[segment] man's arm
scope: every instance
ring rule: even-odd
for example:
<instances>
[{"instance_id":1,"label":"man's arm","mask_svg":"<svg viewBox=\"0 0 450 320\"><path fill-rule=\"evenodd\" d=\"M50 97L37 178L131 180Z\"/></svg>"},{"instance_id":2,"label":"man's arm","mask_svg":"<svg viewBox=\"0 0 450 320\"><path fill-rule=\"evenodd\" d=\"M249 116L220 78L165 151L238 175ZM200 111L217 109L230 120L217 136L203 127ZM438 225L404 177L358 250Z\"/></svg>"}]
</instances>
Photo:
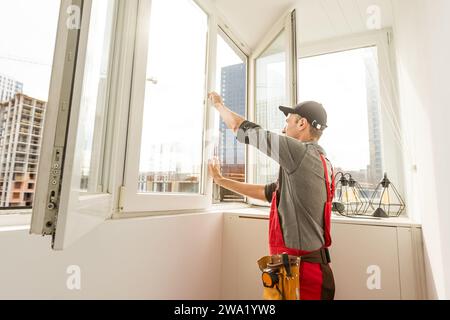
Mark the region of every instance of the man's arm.
<instances>
[{"instance_id":1,"label":"man's arm","mask_svg":"<svg viewBox=\"0 0 450 320\"><path fill-rule=\"evenodd\" d=\"M221 174L220 165L217 159L216 159L209 162L209 171L211 176L218 185L229 190L244 196L263 201L268 201L266 195L266 187L261 185L255 185L243 183L228 179L224 178Z\"/></svg>"},{"instance_id":2,"label":"man's arm","mask_svg":"<svg viewBox=\"0 0 450 320\"><path fill-rule=\"evenodd\" d=\"M257 125L247 121L240 116L234 113L225 106L222 99L218 94L213 92L209 94L209 99L218 111L228 128L232 130L237 136L237 140L242 143L255 147L260 151L274 160L289 173L293 173L299 166L306 154L307 149L304 143L286 136L277 134L263 129Z\"/></svg>"}]
</instances>

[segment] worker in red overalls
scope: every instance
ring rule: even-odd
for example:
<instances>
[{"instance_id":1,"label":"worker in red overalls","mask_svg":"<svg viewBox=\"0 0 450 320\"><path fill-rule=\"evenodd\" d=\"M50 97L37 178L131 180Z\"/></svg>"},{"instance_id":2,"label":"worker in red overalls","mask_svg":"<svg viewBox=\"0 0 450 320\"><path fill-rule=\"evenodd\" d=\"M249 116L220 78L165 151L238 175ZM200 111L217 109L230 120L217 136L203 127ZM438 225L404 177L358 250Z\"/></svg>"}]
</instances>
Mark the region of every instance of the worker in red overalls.
<instances>
[{"instance_id":1,"label":"worker in red overalls","mask_svg":"<svg viewBox=\"0 0 450 320\"><path fill-rule=\"evenodd\" d=\"M211 93L208 98L220 114L225 123L237 136L238 141L254 147L280 164L280 171L278 181L265 185L251 185L224 178L221 174L221 169L217 159L210 161L209 170L212 177L219 186L248 197L265 201L271 203L269 244L271 255L286 254L302 257L300 269L300 288L302 300L333 300L335 292L334 278L330 266L331 259L328 249L332 244L330 232L332 204L334 192L334 176L332 167L323 148L319 146L318 142L327 126L327 113L321 104L310 101L302 103L293 108L279 107L287 117L286 126L281 135L263 129L259 126L244 119L227 108L218 93Z\"/></svg>"}]
</instances>

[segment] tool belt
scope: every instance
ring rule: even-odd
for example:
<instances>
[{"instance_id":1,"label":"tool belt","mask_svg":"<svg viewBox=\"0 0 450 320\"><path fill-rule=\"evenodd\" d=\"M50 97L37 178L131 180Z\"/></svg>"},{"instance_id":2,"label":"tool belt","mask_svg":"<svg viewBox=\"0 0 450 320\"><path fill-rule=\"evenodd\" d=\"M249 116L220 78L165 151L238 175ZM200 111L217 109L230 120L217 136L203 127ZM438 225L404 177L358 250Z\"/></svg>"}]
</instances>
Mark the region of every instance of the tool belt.
<instances>
[{"instance_id":1,"label":"tool belt","mask_svg":"<svg viewBox=\"0 0 450 320\"><path fill-rule=\"evenodd\" d=\"M302 261L309 263L328 265L331 261L328 249L325 248L301 257L284 254L280 255L268 256L262 258L257 262L262 273L262 280L264 288L263 296L264 300L300 300L301 291L300 284L300 266Z\"/></svg>"},{"instance_id":2,"label":"tool belt","mask_svg":"<svg viewBox=\"0 0 450 320\"><path fill-rule=\"evenodd\" d=\"M290 256L286 254L282 255L270 256L261 258L258 262L259 267L262 272L262 278L264 289L264 300L300 300L299 279L301 257Z\"/></svg>"},{"instance_id":3,"label":"tool belt","mask_svg":"<svg viewBox=\"0 0 450 320\"><path fill-rule=\"evenodd\" d=\"M331 259L330 255L329 250L328 248L322 248L322 249L301 257L302 261L310 263L322 264L327 265L331 263Z\"/></svg>"}]
</instances>

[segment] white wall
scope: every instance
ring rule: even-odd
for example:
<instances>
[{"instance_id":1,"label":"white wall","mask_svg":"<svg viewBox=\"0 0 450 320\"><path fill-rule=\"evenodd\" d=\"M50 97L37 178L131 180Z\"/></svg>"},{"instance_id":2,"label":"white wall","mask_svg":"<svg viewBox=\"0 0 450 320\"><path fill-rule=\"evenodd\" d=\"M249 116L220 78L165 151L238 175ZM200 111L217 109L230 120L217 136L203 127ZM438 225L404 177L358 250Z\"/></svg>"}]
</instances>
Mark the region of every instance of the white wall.
<instances>
[{"instance_id":1,"label":"white wall","mask_svg":"<svg viewBox=\"0 0 450 320\"><path fill-rule=\"evenodd\" d=\"M0 299L184 299L220 299L220 282L223 218L222 214L201 214L187 216L148 218L107 222L64 252L51 252L48 239L28 235L28 231L0 231ZM67 291L66 283L68 276L66 272L69 265L77 265L81 267L82 290L78 292Z\"/></svg>"},{"instance_id":2,"label":"white wall","mask_svg":"<svg viewBox=\"0 0 450 320\"><path fill-rule=\"evenodd\" d=\"M450 268L450 219L448 205L449 190L448 183L450 179L448 166L450 159L448 132L450 116L450 21L447 16L450 11L450 0L393 0L394 10L394 39L396 47L400 95L403 123L403 129L406 146L404 151L409 209L414 218L422 221L423 227L428 289L430 298L450 299L450 276L446 273ZM417 165L417 170L412 168Z\"/></svg>"}]
</instances>

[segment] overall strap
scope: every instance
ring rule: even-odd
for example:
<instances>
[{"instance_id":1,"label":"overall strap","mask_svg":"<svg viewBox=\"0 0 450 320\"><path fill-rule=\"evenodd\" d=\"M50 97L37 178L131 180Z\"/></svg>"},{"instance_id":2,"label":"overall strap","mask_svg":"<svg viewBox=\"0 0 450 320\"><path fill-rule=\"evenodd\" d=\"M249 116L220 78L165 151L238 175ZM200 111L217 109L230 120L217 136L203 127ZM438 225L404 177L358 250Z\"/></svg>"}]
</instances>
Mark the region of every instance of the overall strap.
<instances>
[{"instance_id":1,"label":"overall strap","mask_svg":"<svg viewBox=\"0 0 450 320\"><path fill-rule=\"evenodd\" d=\"M332 180L330 185L330 182L328 170L326 159L323 154L320 154L320 158L321 158L324 170L327 192L327 202L332 202L334 197L335 191L335 180L334 171L333 167L331 168Z\"/></svg>"},{"instance_id":2,"label":"overall strap","mask_svg":"<svg viewBox=\"0 0 450 320\"><path fill-rule=\"evenodd\" d=\"M335 190L335 179L333 167L331 170L332 176L332 180L330 185L330 182L326 158L323 154L319 154L323 165L326 184L327 194L327 202L325 206L324 213L324 225L325 243L324 248L328 248L332 245L331 232L331 224L332 204L334 196Z\"/></svg>"}]
</instances>

